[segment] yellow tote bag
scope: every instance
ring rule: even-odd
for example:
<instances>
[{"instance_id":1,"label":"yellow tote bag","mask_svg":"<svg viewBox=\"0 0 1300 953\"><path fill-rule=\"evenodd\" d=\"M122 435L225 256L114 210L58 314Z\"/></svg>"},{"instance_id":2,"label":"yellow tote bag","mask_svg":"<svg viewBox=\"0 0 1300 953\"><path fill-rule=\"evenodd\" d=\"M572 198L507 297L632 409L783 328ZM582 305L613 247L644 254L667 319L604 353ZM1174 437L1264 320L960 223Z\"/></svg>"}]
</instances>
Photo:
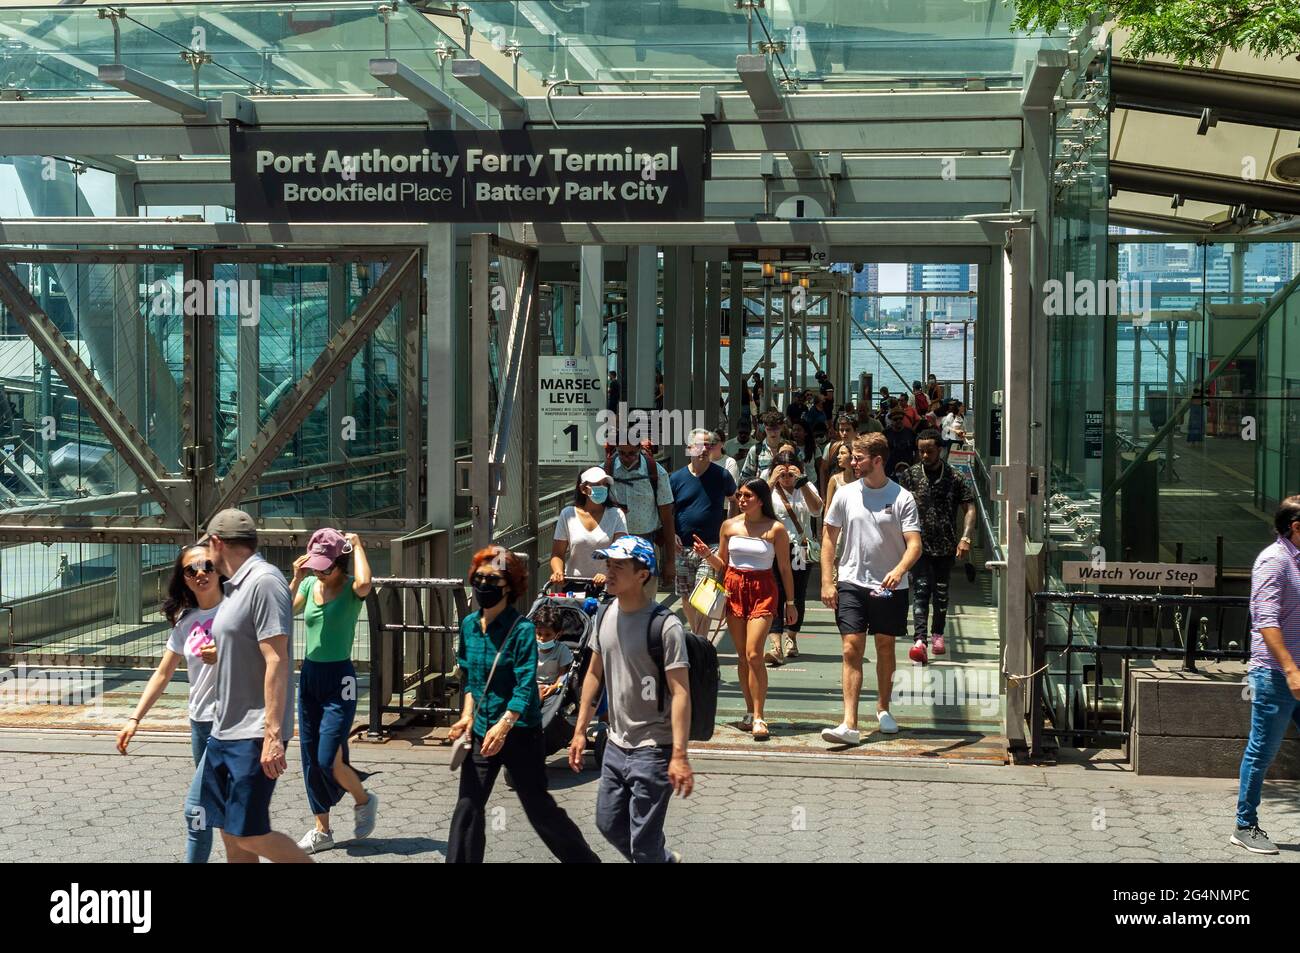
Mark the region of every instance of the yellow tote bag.
<instances>
[{"instance_id":1,"label":"yellow tote bag","mask_svg":"<svg viewBox=\"0 0 1300 953\"><path fill-rule=\"evenodd\" d=\"M724 617L726 604L726 592L722 585L711 577L705 577L698 582L689 598L689 604L699 612L712 619L718 620Z\"/></svg>"}]
</instances>

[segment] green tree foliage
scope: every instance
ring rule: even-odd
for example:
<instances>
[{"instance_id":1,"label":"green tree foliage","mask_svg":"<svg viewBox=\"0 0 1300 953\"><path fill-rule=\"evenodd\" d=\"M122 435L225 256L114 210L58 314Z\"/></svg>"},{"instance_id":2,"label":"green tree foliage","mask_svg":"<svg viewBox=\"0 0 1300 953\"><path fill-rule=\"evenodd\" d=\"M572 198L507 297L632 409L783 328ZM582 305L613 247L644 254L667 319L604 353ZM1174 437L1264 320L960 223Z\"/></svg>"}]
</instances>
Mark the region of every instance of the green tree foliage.
<instances>
[{"instance_id":1,"label":"green tree foliage","mask_svg":"<svg viewBox=\"0 0 1300 953\"><path fill-rule=\"evenodd\" d=\"M1114 22L1117 28L1131 32L1121 52L1124 56L1139 59L1152 56L1169 57L1181 65L1209 65L1223 49L1244 51L1260 58L1300 55L1300 0L1108 0L1004 0L1017 10L1013 30L1052 30L1063 24L1077 28L1094 15Z\"/></svg>"}]
</instances>

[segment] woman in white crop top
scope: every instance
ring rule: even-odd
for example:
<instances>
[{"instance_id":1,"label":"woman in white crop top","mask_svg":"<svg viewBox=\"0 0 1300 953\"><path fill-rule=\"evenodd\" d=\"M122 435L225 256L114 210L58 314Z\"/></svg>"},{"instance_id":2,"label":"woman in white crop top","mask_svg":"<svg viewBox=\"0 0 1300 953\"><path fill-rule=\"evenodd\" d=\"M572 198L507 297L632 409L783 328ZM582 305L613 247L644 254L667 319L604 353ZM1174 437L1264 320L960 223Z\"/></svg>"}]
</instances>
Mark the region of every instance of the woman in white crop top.
<instances>
[{"instance_id":1,"label":"woman in white crop top","mask_svg":"<svg viewBox=\"0 0 1300 953\"><path fill-rule=\"evenodd\" d=\"M746 703L747 712L743 726L751 729L755 740L768 740L769 733L764 714L767 685L764 650L779 601L774 562L787 591L793 591L789 534L773 510L770 488L765 480L755 478L742 485L735 496L741 514L722 523L717 554L713 554L707 545L696 537L694 550L717 573L725 572L723 584L727 594L726 621L737 651L739 679ZM787 625L794 621L794 606L790 603L785 612Z\"/></svg>"}]
</instances>

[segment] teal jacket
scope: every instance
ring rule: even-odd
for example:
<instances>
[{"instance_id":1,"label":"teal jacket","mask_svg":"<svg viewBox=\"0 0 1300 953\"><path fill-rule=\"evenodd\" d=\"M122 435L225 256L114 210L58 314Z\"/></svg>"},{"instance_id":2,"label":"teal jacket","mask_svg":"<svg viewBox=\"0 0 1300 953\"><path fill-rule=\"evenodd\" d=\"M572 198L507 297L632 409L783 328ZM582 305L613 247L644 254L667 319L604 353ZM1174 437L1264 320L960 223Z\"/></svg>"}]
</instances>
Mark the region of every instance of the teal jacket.
<instances>
[{"instance_id":1,"label":"teal jacket","mask_svg":"<svg viewBox=\"0 0 1300 953\"><path fill-rule=\"evenodd\" d=\"M481 609L472 612L462 620L456 656L462 671L466 673L465 687L475 700L475 714L472 730L480 739L508 710L518 713L517 727L528 728L541 726L540 698L536 682L537 649L534 625L511 606L501 612L484 633L480 626ZM498 650L501 656L490 685L486 683Z\"/></svg>"}]
</instances>

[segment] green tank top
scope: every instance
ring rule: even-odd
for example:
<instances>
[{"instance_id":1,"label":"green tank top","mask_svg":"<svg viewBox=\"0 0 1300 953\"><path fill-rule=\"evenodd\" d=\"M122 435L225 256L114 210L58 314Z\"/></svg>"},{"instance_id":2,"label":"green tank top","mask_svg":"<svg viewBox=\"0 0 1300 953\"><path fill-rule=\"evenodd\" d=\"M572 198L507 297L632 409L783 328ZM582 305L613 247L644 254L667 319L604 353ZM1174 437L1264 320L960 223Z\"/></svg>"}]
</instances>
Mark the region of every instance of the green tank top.
<instances>
[{"instance_id":1,"label":"green tank top","mask_svg":"<svg viewBox=\"0 0 1300 953\"><path fill-rule=\"evenodd\" d=\"M331 662L350 659L357 621L364 601L352 590L353 578L349 576L336 596L324 605L317 605L313 594L319 580L312 576L303 580L298 593L305 595L304 619L306 630L306 659L315 662Z\"/></svg>"}]
</instances>

